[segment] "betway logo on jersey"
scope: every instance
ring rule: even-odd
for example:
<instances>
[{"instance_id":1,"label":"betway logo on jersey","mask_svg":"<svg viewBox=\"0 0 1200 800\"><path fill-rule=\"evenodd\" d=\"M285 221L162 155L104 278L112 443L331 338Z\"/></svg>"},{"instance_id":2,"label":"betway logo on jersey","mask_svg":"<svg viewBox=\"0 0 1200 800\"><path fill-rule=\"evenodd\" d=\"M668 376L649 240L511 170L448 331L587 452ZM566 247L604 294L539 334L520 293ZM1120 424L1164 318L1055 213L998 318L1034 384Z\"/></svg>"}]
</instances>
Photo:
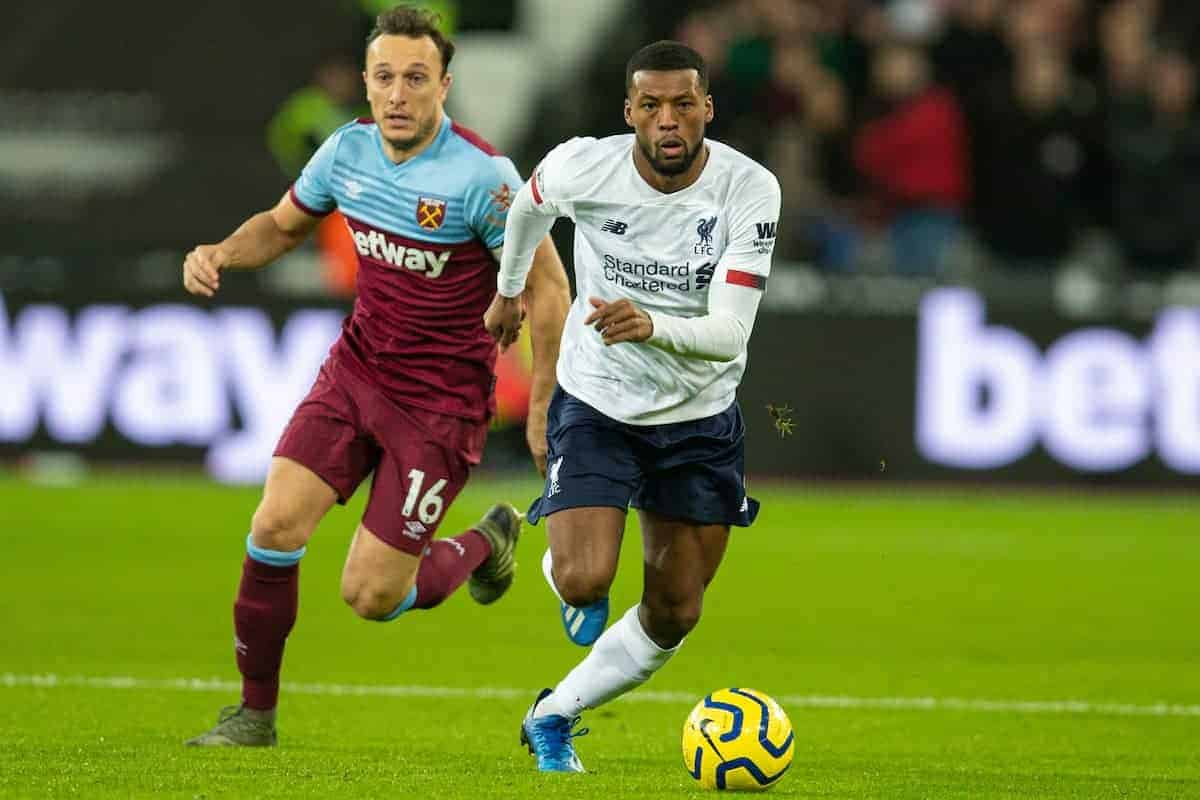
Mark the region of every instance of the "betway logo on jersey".
<instances>
[{"instance_id":1,"label":"betway logo on jersey","mask_svg":"<svg viewBox=\"0 0 1200 800\"><path fill-rule=\"evenodd\" d=\"M690 261L680 264L665 264L652 259L646 262L627 260L608 254L604 254L603 270L605 279L627 289L638 289L650 292L675 291L689 291L692 286L691 277L693 273Z\"/></svg>"},{"instance_id":2,"label":"betway logo on jersey","mask_svg":"<svg viewBox=\"0 0 1200 800\"><path fill-rule=\"evenodd\" d=\"M350 223L349 226L355 246L359 254L365 258L370 258L380 263L421 273L431 279L436 279L442 274L451 256L451 250L437 251L416 246L411 240L404 239L370 228L359 223Z\"/></svg>"}]
</instances>

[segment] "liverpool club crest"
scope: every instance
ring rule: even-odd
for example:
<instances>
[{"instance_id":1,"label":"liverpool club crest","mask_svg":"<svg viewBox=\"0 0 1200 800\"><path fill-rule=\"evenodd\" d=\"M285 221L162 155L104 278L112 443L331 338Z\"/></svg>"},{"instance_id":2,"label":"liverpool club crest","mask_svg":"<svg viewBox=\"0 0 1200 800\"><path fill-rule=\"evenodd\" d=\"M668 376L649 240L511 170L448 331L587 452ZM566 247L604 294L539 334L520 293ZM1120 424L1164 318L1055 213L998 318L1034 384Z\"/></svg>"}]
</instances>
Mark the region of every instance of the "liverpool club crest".
<instances>
[{"instance_id":1,"label":"liverpool club crest","mask_svg":"<svg viewBox=\"0 0 1200 800\"><path fill-rule=\"evenodd\" d=\"M698 241L694 247L694 253L698 255L713 255L713 233L717 223L717 216L705 218L701 218L698 222L697 229Z\"/></svg>"},{"instance_id":2,"label":"liverpool club crest","mask_svg":"<svg viewBox=\"0 0 1200 800\"><path fill-rule=\"evenodd\" d=\"M423 229L432 231L440 229L445 219L447 201L427 197L419 197L416 212L416 219L419 226Z\"/></svg>"}]
</instances>

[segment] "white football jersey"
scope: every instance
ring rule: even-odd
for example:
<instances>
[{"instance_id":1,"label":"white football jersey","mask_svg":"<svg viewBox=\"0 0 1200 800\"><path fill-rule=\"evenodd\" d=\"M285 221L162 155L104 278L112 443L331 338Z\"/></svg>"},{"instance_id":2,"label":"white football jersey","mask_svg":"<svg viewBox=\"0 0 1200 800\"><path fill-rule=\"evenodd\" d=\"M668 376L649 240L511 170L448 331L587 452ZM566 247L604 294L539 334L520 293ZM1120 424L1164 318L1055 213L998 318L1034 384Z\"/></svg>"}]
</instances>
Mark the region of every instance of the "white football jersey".
<instances>
[{"instance_id":1,"label":"white football jersey","mask_svg":"<svg viewBox=\"0 0 1200 800\"><path fill-rule=\"evenodd\" d=\"M713 282L728 282L762 292L768 276L780 209L780 184L769 170L725 144L705 139L710 155L698 180L685 189L665 195L649 185L638 173L633 161L634 134L602 138L574 138L553 149L535 170L529 187L539 213L570 217L576 224L574 257L577 293L564 328L556 379L565 390L613 419L639 425L681 422L719 414L732 404L747 363L744 349L733 361L719 362L675 354L643 342L605 346L600 333L582 322L591 312L590 297L611 301L627 297L644 310L681 317L699 317L708 313L708 291Z\"/></svg>"}]
</instances>

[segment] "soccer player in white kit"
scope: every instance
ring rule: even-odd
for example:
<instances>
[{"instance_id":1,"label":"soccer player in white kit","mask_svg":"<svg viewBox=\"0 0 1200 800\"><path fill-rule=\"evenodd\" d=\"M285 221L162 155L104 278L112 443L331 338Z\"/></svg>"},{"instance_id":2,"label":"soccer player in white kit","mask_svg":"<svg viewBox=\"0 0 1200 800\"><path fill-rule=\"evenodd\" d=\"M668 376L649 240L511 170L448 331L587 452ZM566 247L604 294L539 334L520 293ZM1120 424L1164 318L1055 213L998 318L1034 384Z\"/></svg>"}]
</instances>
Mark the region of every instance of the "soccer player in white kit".
<instances>
[{"instance_id":1,"label":"soccer player in white kit","mask_svg":"<svg viewBox=\"0 0 1200 800\"><path fill-rule=\"evenodd\" d=\"M531 523L545 516L549 547L542 567L558 598L567 636L592 650L554 689L543 689L523 722L521 735L543 771L583 772L572 742L581 711L609 701L645 682L670 659L700 617L703 595L725 552L731 525L749 526L759 506L744 490L744 423L734 395L745 369L747 344L767 279L780 208L780 185L770 171L728 146L703 136L714 114L703 58L683 44L663 40L639 50L627 65L625 118L635 133L598 139L577 137L551 150L516 196L508 216L496 298L485 315L485 326L497 338L513 334L521 319L520 298L536 247L559 215L574 219L577 293L564 328L547 431L549 468L544 492L528 510ZM644 540L644 589L641 601L606 630L609 595L629 505L639 510Z\"/></svg>"}]
</instances>

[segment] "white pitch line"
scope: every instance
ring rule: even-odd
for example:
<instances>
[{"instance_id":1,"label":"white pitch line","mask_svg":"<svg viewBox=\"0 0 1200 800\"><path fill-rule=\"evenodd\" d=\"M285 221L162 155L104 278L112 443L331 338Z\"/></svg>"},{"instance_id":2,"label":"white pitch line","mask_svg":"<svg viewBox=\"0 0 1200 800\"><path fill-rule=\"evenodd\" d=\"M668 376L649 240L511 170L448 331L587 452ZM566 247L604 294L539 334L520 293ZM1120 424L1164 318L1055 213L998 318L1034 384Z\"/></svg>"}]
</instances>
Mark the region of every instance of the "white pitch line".
<instances>
[{"instance_id":1,"label":"white pitch line","mask_svg":"<svg viewBox=\"0 0 1200 800\"><path fill-rule=\"evenodd\" d=\"M1145 704L1072 700L1003 700L944 697L866 697L808 695L780 695L775 698L787 708L862 709L913 711L947 711L992 713L1167 717L1200 717L1200 706L1163 703ZM238 693L241 682L212 678L147 679L125 676L100 676L0 673L0 688L29 687L47 689L70 687L96 689L168 690L193 692ZM444 687L413 685L386 685L284 682L281 690L286 693L334 696L434 697L480 699L528 699L536 690L507 687ZM625 702L691 705L704 695L675 691L640 690L621 698Z\"/></svg>"}]
</instances>

